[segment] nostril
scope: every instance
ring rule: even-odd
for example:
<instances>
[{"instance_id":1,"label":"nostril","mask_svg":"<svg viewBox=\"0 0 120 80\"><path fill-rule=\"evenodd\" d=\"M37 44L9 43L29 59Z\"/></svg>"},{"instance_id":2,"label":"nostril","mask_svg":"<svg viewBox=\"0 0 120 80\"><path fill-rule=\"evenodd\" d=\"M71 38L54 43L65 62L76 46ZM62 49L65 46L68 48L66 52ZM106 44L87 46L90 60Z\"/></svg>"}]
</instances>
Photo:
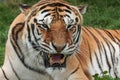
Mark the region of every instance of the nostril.
<instances>
[{"instance_id":1,"label":"nostril","mask_svg":"<svg viewBox=\"0 0 120 80\"><path fill-rule=\"evenodd\" d=\"M60 46L62 45L55 45L53 42L52 45L55 49L57 52L61 52L65 47L67 45Z\"/></svg>"}]
</instances>

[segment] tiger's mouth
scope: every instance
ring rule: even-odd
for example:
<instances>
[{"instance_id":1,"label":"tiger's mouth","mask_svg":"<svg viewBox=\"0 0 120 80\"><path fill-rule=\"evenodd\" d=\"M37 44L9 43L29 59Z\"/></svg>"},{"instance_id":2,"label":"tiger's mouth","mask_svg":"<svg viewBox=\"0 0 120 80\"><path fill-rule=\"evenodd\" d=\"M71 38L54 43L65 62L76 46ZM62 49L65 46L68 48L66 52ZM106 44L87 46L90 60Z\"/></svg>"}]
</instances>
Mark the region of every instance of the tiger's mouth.
<instances>
[{"instance_id":1,"label":"tiger's mouth","mask_svg":"<svg viewBox=\"0 0 120 80\"><path fill-rule=\"evenodd\" d=\"M58 54L48 54L44 57L45 67L66 67L66 59L69 55L62 54L56 53Z\"/></svg>"},{"instance_id":2,"label":"tiger's mouth","mask_svg":"<svg viewBox=\"0 0 120 80\"><path fill-rule=\"evenodd\" d=\"M49 54L48 56L50 64L50 65L59 64L63 64L65 60L65 55L61 54Z\"/></svg>"}]
</instances>

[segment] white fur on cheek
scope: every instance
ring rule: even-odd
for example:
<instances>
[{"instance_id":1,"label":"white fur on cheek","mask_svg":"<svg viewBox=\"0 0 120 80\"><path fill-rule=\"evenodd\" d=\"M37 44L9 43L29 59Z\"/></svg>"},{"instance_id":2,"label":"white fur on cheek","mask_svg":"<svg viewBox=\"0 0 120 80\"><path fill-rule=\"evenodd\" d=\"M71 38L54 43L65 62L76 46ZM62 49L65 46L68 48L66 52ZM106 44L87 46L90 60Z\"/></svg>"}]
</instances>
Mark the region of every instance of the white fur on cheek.
<instances>
[{"instance_id":1,"label":"white fur on cheek","mask_svg":"<svg viewBox=\"0 0 120 80\"><path fill-rule=\"evenodd\" d=\"M33 49L31 44L28 42L27 43L28 51L25 55L24 53L25 61L24 59L25 64L35 69L44 70L45 69L44 64L44 62L42 56L39 54L41 53Z\"/></svg>"}]
</instances>

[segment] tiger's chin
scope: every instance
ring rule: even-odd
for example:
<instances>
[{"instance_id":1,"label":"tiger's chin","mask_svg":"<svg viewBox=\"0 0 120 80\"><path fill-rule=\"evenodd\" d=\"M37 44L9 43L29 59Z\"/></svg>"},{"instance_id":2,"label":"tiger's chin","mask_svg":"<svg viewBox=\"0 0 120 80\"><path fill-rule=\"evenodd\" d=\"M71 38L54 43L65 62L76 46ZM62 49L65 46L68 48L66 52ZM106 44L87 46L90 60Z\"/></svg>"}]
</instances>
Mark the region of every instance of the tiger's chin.
<instances>
[{"instance_id":1,"label":"tiger's chin","mask_svg":"<svg viewBox=\"0 0 120 80\"><path fill-rule=\"evenodd\" d=\"M45 53L43 53L47 55L44 56L44 63L46 68L51 68L49 67L54 68L65 68L66 66L66 61L67 57L71 56L69 55L68 55L57 53L55 54Z\"/></svg>"}]
</instances>

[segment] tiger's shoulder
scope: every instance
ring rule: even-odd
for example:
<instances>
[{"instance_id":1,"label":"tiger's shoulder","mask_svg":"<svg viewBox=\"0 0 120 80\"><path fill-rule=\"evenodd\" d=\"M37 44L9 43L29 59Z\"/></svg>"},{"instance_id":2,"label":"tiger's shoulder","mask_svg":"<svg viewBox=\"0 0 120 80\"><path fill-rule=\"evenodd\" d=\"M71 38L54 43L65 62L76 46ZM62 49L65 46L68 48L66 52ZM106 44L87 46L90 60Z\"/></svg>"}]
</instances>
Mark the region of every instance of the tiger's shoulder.
<instances>
[{"instance_id":1,"label":"tiger's shoulder","mask_svg":"<svg viewBox=\"0 0 120 80\"><path fill-rule=\"evenodd\" d=\"M20 23L24 23L25 17L26 16L22 13L20 13L13 21L10 26L10 28L13 28L16 24Z\"/></svg>"}]
</instances>

